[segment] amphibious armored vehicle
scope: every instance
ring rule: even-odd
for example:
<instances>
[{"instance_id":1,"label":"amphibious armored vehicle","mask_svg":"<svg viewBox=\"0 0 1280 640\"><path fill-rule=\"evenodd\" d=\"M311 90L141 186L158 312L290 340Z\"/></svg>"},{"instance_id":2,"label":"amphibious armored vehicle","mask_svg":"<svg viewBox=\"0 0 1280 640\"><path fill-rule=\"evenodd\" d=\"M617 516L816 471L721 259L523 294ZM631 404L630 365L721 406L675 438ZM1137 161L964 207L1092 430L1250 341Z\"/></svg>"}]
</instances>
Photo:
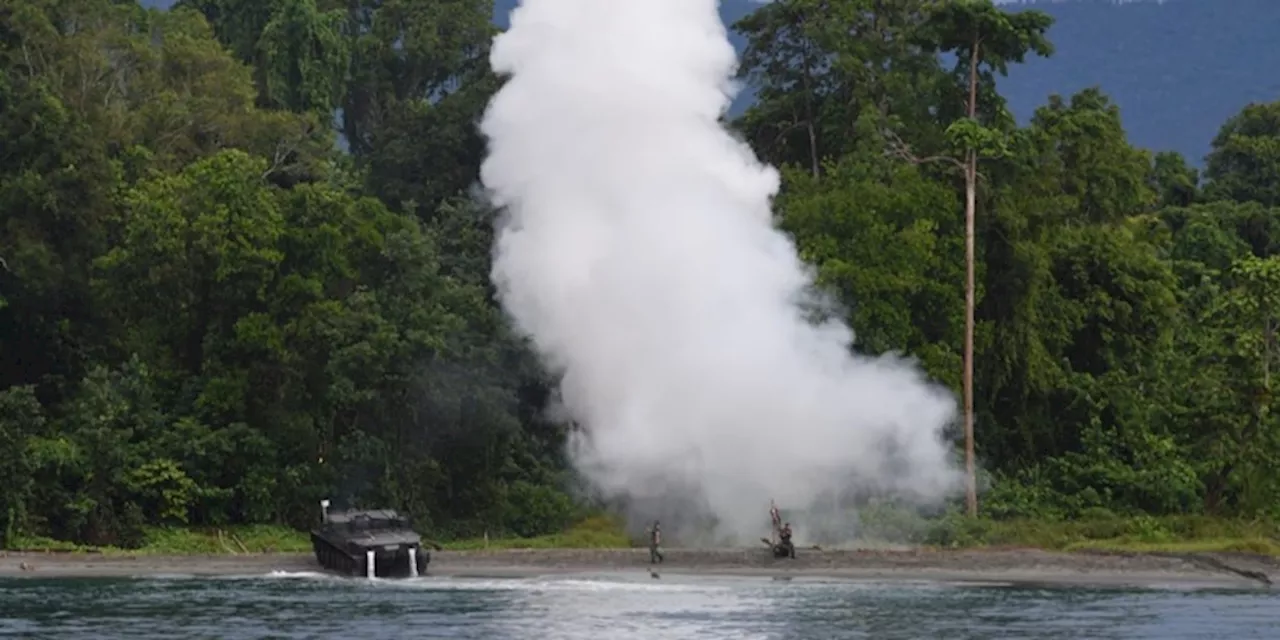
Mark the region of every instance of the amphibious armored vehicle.
<instances>
[{"instance_id":1,"label":"amphibious armored vehicle","mask_svg":"<svg viewBox=\"0 0 1280 640\"><path fill-rule=\"evenodd\" d=\"M373 577L415 577L425 574L430 560L430 552L422 547L421 536L411 529L409 519L390 509L358 510L329 513L329 500L321 502L322 512L322 523L310 533L317 560L323 568L345 575Z\"/></svg>"}]
</instances>

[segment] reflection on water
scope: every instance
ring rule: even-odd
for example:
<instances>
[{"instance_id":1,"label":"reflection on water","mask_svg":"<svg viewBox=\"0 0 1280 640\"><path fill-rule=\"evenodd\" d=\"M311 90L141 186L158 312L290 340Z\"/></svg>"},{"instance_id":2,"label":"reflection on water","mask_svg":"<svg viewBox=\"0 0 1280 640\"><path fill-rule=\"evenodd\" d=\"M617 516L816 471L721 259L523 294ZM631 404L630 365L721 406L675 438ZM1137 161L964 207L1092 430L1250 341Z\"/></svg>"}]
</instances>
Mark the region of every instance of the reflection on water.
<instances>
[{"instance_id":1,"label":"reflection on water","mask_svg":"<svg viewBox=\"0 0 1280 640\"><path fill-rule=\"evenodd\" d=\"M672 577L653 580L642 573L525 580L422 579L371 582L306 573L234 578L64 579L0 579L0 637L76 639L83 638L448 638L602 640L706 638L758 639L929 638L949 639L1061 638L1122 639L1225 638L1280 638L1280 599L1268 592L1048 589L899 583L879 584L826 581Z\"/></svg>"}]
</instances>

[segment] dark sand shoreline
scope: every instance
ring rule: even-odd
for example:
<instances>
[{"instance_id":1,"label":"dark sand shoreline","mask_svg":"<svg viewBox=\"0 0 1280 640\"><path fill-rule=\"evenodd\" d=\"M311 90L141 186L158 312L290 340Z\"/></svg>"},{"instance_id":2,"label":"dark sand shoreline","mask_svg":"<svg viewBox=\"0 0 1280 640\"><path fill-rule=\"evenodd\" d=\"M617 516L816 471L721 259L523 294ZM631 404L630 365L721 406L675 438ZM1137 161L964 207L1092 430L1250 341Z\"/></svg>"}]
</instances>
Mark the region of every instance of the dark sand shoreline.
<instances>
[{"instance_id":1,"label":"dark sand shoreline","mask_svg":"<svg viewBox=\"0 0 1280 640\"><path fill-rule=\"evenodd\" d=\"M940 551L928 550L889 551L875 550L802 550L796 560L774 560L764 549L669 549L660 573L671 577L728 576L785 579L826 579L889 582L923 581L1058 586L1170 587L1267 589L1280 574L1280 560L1248 554L1206 554L1064 553L1029 549ZM0 554L0 577L43 578L266 575L275 572L315 572L320 570L311 554L165 555L109 555L82 553L9 552ZM649 573L648 552L643 549L582 550L569 549L433 551L428 576L463 578L532 578L551 575Z\"/></svg>"}]
</instances>

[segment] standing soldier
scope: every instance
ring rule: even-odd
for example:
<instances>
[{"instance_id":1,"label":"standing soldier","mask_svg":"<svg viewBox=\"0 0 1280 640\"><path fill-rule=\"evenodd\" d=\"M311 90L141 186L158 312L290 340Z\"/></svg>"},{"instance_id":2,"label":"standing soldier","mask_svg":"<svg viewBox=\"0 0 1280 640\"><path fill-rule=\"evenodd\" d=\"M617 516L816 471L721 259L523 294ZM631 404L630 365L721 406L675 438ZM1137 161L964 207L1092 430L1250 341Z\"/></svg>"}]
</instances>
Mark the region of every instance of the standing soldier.
<instances>
[{"instance_id":1,"label":"standing soldier","mask_svg":"<svg viewBox=\"0 0 1280 640\"><path fill-rule=\"evenodd\" d=\"M788 557L795 560L795 547L792 541L792 530L789 522L787 522L780 531L781 545L787 553Z\"/></svg>"},{"instance_id":2,"label":"standing soldier","mask_svg":"<svg viewBox=\"0 0 1280 640\"><path fill-rule=\"evenodd\" d=\"M664 557L660 550L661 538L660 524L658 520L655 520L652 527L649 531L649 544L651 564L663 563Z\"/></svg>"}]
</instances>

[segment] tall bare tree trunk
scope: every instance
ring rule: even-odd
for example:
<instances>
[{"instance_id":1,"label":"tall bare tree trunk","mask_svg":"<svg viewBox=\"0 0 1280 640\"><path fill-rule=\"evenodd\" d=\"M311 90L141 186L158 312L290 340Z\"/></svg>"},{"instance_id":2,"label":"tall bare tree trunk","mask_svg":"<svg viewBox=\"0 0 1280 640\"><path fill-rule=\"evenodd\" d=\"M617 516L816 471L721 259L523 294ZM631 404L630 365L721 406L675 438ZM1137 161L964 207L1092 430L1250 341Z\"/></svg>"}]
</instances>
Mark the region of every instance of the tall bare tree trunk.
<instances>
[{"instance_id":1,"label":"tall bare tree trunk","mask_svg":"<svg viewBox=\"0 0 1280 640\"><path fill-rule=\"evenodd\" d=\"M970 516L977 516L977 505L975 455L973 370L975 309L975 253L976 153L971 150L967 153L965 170L966 188L966 282L965 299L966 311L965 328L963 389L965 444L965 459L967 479L966 495L967 511Z\"/></svg>"},{"instance_id":2,"label":"tall bare tree trunk","mask_svg":"<svg viewBox=\"0 0 1280 640\"><path fill-rule=\"evenodd\" d=\"M973 385L976 270L975 263L977 152L971 148L966 154L965 171L965 233L966 255L965 325L963 389L965 444L965 460L967 479L966 498L968 516L976 517L978 509L976 486ZM975 37L970 57L968 115L970 119L976 119L977 74L980 40Z\"/></svg>"}]
</instances>

